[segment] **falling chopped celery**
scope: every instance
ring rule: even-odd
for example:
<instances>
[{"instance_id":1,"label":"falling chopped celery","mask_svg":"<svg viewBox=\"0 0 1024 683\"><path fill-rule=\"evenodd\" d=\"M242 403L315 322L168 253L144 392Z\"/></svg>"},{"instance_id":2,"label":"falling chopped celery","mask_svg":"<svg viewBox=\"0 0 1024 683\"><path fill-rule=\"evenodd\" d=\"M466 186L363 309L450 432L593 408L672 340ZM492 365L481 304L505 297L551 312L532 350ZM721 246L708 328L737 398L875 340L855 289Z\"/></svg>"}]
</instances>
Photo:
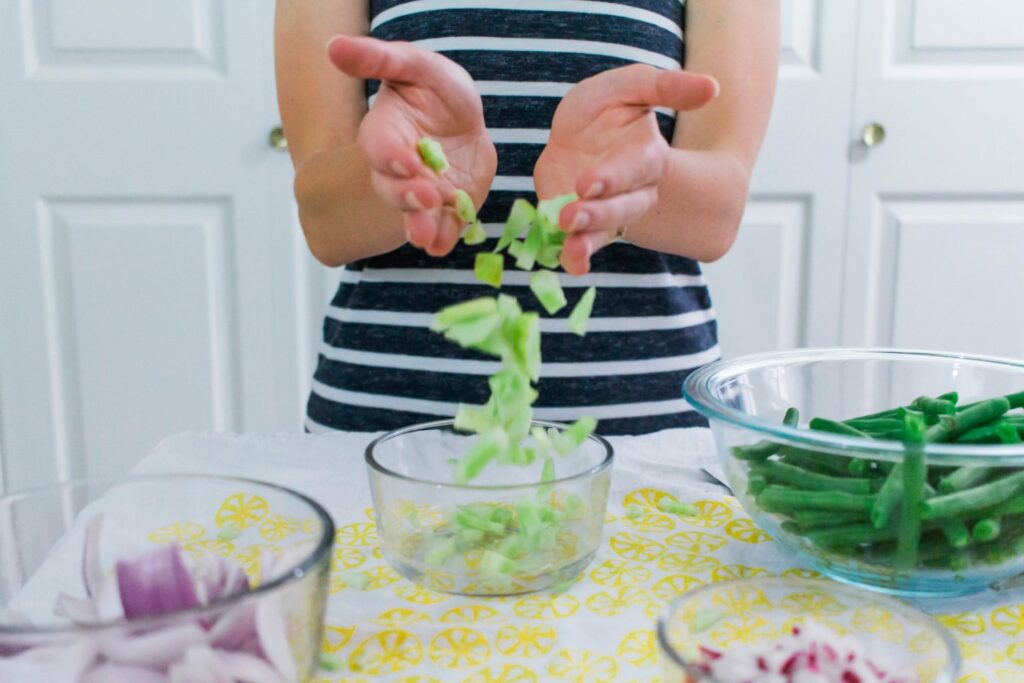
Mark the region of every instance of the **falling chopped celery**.
<instances>
[{"instance_id":1,"label":"falling chopped celery","mask_svg":"<svg viewBox=\"0 0 1024 683\"><path fill-rule=\"evenodd\" d=\"M518 198L513 204L503 233L494 251L499 252L508 247L528 229L536 216L536 210L526 199Z\"/></svg>"},{"instance_id":2,"label":"falling chopped celery","mask_svg":"<svg viewBox=\"0 0 1024 683\"><path fill-rule=\"evenodd\" d=\"M631 504L626 510L626 517L629 519L636 519L640 517L644 514L644 509L640 506L635 504Z\"/></svg>"},{"instance_id":3,"label":"falling chopped celery","mask_svg":"<svg viewBox=\"0 0 1024 683\"><path fill-rule=\"evenodd\" d=\"M581 297L568 317L568 327L570 331L580 336L585 336L588 321L591 315L596 294L596 288L590 287Z\"/></svg>"},{"instance_id":4,"label":"falling chopped celery","mask_svg":"<svg viewBox=\"0 0 1024 683\"><path fill-rule=\"evenodd\" d=\"M467 549L476 547L485 541L486 533L477 529L467 528L459 528L456 533L457 546L462 549Z\"/></svg>"},{"instance_id":5,"label":"falling chopped celery","mask_svg":"<svg viewBox=\"0 0 1024 683\"><path fill-rule=\"evenodd\" d=\"M547 200L541 200L537 206L537 215L548 230L558 229L560 212L565 206L578 200L579 196L575 193L568 194L557 196Z\"/></svg>"},{"instance_id":6,"label":"falling chopped celery","mask_svg":"<svg viewBox=\"0 0 1024 683\"><path fill-rule=\"evenodd\" d=\"M465 509L459 509L456 513L454 519L455 524L461 528L477 530L482 532L496 535L500 535L504 533L506 529L505 525L477 515L470 511Z\"/></svg>"},{"instance_id":7,"label":"falling chopped celery","mask_svg":"<svg viewBox=\"0 0 1024 683\"><path fill-rule=\"evenodd\" d=\"M545 268L554 269L560 265L560 257L562 250L562 244L549 244L541 247L536 256L536 262Z\"/></svg>"},{"instance_id":8,"label":"falling chopped celery","mask_svg":"<svg viewBox=\"0 0 1024 683\"><path fill-rule=\"evenodd\" d=\"M567 302L557 274L548 270L539 270L532 273L530 281L530 288L546 311L552 315L564 308Z\"/></svg>"},{"instance_id":9,"label":"falling chopped celery","mask_svg":"<svg viewBox=\"0 0 1024 683\"><path fill-rule=\"evenodd\" d=\"M490 550L484 550L480 564L481 569L486 573L491 574L512 574L516 569L517 563L513 560L497 552Z\"/></svg>"},{"instance_id":10,"label":"falling chopped celery","mask_svg":"<svg viewBox=\"0 0 1024 683\"><path fill-rule=\"evenodd\" d=\"M444 333L446 338L466 348L473 348L484 342L501 325L501 318L496 314L493 314L451 325Z\"/></svg>"},{"instance_id":11,"label":"falling chopped celery","mask_svg":"<svg viewBox=\"0 0 1024 683\"><path fill-rule=\"evenodd\" d=\"M487 239L487 234L479 220L474 220L465 231L463 235L463 242L467 245L474 246L482 243Z\"/></svg>"},{"instance_id":12,"label":"falling chopped celery","mask_svg":"<svg viewBox=\"0 0 1024 683\"><path fill-rule=\"evenodd\" d=\"M657 506L660 511L671 514L690 516L695 516L699 513L693 505L676 500L667 498L664 498L658 502Z\"/></svg>"},{"instance_id":13,"label":"falling chopped celery","mask_svg":"<svg viewBox=\"0 0 1024 683\"><path fill-rule=\"evenodd\" d=\"M528 553L536 550L539 542L539 535L543 528L543 524L538 513L538 506L531 501L527 500L522 500L517 506L517 510L518 526L520 535L523 540L524 546Z\"/></svg>"},{"instance_id":14,"label":"falling chopped celery","mask_svg":"<svg viewBox=\"0 0 1024 683\"><path fill-rule=\"evenodd\" d=\"M565 513L567 518L573 520L581 518L584 507L582 498L576 494L571 494L566 498L565 507Z\"/></svg>"},{"instance_id":15,"label":"falling chopped celery","mask_svg":"<svg viewBox=\"0 0 1024 683\"><path fill-rule=\"evenodd\" d=\"M435 316L431 329L436 332L442 332L455 324L466 322L490 315L498 312L498 304L494 298L484 297L446 307Z\"/></svg>"},{"instance_id":16,"label":"falling chopped celery","mask_svg":"<svg viewBox=\"0 0 1024 683\"><path fill-rule=\"evenodd\" d=\"M544 483L548 483L554 480L555 474L554 459L547 457L542 467L541 482Z\"/></svg>"},{"instance_id":17,"label":"falling chopped celery","mask_svg":"<svg viewBox=\"0 0 1024 683\"><path fill-rule=\"evenodd\" d=\"M369 577L363 572L348 570L342 570L335 575L344 585L353 589L362 591L366 589L370 582Z\"/></svg>"},{"instance_id":18,"label":"falling chopped celery","mask_svg":"<svg viewBox=\"0 0 1024 683\"><path fill-rule=\"evenodd\" d=\"M454 426L456 430L464 432L484 433L494 427L494 421L492 413L484 408L462 404L459 407L455 417Z\"/></svg>"},{"instance_id":19,"label":"falling chopped celery","mask_svg":"<svg viewBox=\"0 0 1024 683\"><path fill-rule=\"evenodd\" d=\"M577 448L595 431L597 423L596 420L588 416L584 416L574 422L552 439L555 450L560 454L565 455L571 452Z\"/></svg>"},{"instance_id":20,"label":"falling chopped celery","mask_svg":"<svg viewBox=\"0 0 1024 683\"><path fill-rule=\"evenodd\" d=\"M228 525L219 531L217 536L218 540L229 542L238 538L242 532L236 527L232 525Z\"/></svg>"},{"instance_id":21,"label":"falling chopped celery","mask_svg":"<svg viewBox=\"0 0 1024 683\"><path fill-rule=\"evenodd\" d=\"M535 427L531 429L531 434L540 452L545 454L554 450L554 446L548 433L543 427Z\"/></svg>"},{"instance_id":22,"label":"falling chopped celery","mask_svg":"<svg viewBox=\"0 0 1024 683\"><path fill-rule=\"evenodd\" d=\"M424 561L427 565L434 566L441 566L451 557L457 553L457 540L453 537L441 539L436 539L430 548L425 554Z\"/></svg>"},{"instance_id":23,"label":"falling chopped celery","mask_svg":"<svg viewBox=\"0 0 1024 683\"><path fill-rule=\"evenodd\" d=\"M437 173L442 173L448 169L449 165L443 150L443 148L439 142L427 137L423 137L418 141L417 146L418 151L421 158L426 165Z\"/></svg>"},{"instance_id":24,"label":"falling chopped celery","mask_svg":"<svg viewBox=\"0 0 1024 683\"><path fill-rule=\"evenodd\" d=\"M503 274L504 264L504 258L502 255L488 252L481 252L476 255L474 268L474 272L477 279L484 283L492 286L496 288L500 288Z\"/></svg>"},{"instance_id":25,"label":"falling chopped celery","mask_svg":"<svg viewBox=\"0 0 1024 683\"><path fill-rule=\"evenodd\" d=\"M511 535L506 537L499 543L497 552L506 557L513 559L519 559L526 555L526 551L521 537L517 535Z\"/></svg>"},{"instance_id":26,"label":"falling chopped celery","mask_svg":"<svg viewBox=\"0 0 1024 683\"><path fill-rule=\"evenodd\" d=\"M455 480L459 483L465 483L476 477L489 461L498 456L508 445L508 435L499 428L494 428L482 436L463 456L456 467Z\"/></svg>"},{"instance_id":27,"label":"falling chopped celery","mask_svg":"<svg viewBox=\"0 0 1024 683\"><path fill-rule=\"evenodd\" d=\"M542 228L538 222L533 222L527 235L516 255L516 267L527 271L532 270L536 261L536 257L540 250L543 244Z\"/></svg>"},{"instance_id":28,"label":"falling chopped celery","mask_svg":"<svg viewBox=\"0 0 1024 683\"><path fill-rule=\"evenodd\" d=\"M456 189L454 202L456 213L461 220L465 223L471 223L477 220L476 210L472 199L467 192L461 189Z\"/></svg>"},{"instance_id":29,"label":"falling chopped celery","mask_svg":"<svg viewBox=\"0 0 1024 683\"><path fill-rule=\"evenodd\" d=\"M513 515L512 511L510 509L503 507L498 507L493 510L490 515L491 521L507 526L512 521Z\"/></svg>"}]
</instances>

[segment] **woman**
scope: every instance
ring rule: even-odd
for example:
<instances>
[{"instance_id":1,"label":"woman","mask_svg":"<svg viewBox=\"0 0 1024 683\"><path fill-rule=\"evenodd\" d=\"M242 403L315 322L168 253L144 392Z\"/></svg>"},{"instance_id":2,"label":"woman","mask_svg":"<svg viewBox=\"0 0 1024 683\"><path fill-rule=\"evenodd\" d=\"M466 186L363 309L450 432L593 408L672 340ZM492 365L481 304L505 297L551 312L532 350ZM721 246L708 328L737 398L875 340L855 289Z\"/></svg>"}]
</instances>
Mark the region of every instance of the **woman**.
<instances>
[{"instance_id":1,"label":"woman","mask_svg":"<svg viewBox=\"0 0 1024 683\"><path fill-rule=\"evenodd\" d=\"M472 258L479 248L459 244L460 224L451 206L454 187L468 190L491 237L496 237L515 197L544 198L575 191L582 198L562 210L558 222L567 233L562 262L570 307L590 284L599 287L593 318L584 339L566 332L564 321L543 319L543 364L536 418L568 421L585 414L599 418L601 434L639 433L702 424L679 396L686 374L718 356L714 311L697 262L720 258L734 241L746 200L750 174L767 125L775 86L779 37L777 0L582 0L278 0L276 33L277 80L281 113L296 171L295 190L303 230L312 253L327 266L347 266L324 324L324 341L308 406L307 429L385 430L454 414L457 404L486 402L492 364L428 331L431 315L445 306L492 292L472 279ZM441 177L422 165L414 145L422 135L439 140L452 167ZM538 310L522 273L506 272L505 291L518 297L526 309Z\"/></svg>"}]
</instances>

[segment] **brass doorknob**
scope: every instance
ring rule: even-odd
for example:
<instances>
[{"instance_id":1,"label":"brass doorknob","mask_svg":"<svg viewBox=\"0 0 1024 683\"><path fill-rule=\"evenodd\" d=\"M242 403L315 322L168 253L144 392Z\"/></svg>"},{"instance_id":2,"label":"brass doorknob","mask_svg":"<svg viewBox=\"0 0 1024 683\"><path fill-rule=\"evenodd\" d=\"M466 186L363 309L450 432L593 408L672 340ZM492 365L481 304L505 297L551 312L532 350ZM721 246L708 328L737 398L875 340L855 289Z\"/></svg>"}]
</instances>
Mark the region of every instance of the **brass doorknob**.
<instances>
[{"instance_id":1,"label":"brass doorknob","mask_svg":"<svg viewBox=\"0 0 1024 683\"><path fill-rule=\"evenodd\" d=\"M885 140L886 134L885 128L881 123L873 122L866 125L862 132L861 140L866 147L874 147L879 145Z\"/></svg>"},{"instance_id":2,"label":"brass doorknob","mask_svg":"<svg viewBox=\"0 0 1024 683\"><path fill-rule=\"evenodd\" d=\"M271 147L278 150L287 150L288 144L283 128L280 125L271 130L268 137L268 141Z\"/></svg>"}]
</instances>

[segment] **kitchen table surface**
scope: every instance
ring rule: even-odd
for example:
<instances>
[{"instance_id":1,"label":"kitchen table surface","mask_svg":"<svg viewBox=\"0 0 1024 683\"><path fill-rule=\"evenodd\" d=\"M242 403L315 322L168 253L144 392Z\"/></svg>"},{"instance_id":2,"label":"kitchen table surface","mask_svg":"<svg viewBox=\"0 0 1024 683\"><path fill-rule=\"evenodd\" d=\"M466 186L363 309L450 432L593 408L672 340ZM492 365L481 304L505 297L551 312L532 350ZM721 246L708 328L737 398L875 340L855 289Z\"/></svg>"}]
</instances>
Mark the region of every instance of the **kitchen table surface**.
<instances>
[{"instance_id":1,"label":"kitchen table surface","mask_svg":"<svg viewBox=\"0 0 1024 683\"><path fill-rule=\"evenodd\" d=\"M508 598L472 598L446 595L418 587L401 577L382 559L362 453L374 435L361 433L252 435L181 434L163 441L135 468L137 473L196 472L247 477L282 484L312 496L328 509L337 527L323 650L339 668L322 672L317 681L407 683L531 683L535 681L654 682L661 674L653 628L656 618L674 597L706 583L751 576L814 576L758 529L733 497L702 474L700 467L715 468L714 447L709 430L670 430L642 437L611 437L616 455L603 542L597 556L580 579L558 594L544 593ZM958 683L1007 683L1024 681L1024 592L1014 591L920 603L950 629L960 644L965 663ZM209 509L163 531L158 538L199 545L218 536L220 526L257 527L268 547L280 546L301 529L300 521L284 518L242 488L227 500L210 500ZM697 517L662 514L653 506L666 494L697 505ZM884 638L886 621L852 607L847 617L873 623ZM345 586L347 572L362 572L368 581L364 591ZM743 640L747 634L737 631L720 634L722 648ZM624 511L633 504L652 508L632 519Z\"/></svg>"}]
</instances>

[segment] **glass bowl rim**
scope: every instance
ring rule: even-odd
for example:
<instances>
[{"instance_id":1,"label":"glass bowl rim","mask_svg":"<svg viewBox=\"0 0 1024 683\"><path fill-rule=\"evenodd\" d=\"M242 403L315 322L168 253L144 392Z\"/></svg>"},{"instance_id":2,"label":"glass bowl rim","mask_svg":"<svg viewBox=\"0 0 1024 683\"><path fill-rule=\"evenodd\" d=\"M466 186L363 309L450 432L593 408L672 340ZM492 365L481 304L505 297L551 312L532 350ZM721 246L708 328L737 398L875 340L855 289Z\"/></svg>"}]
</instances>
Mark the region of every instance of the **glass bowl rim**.
<instances>
[{"instance_id":1,"label":"glass bowl rim","mask_svg":"<svg viewBox=\"0 0 1024 683\"><path fill-rule=\"evenodd\" d=\"M17 638L59 635L79 636L124 628L152 628L187 617L199 618L260 599L307 576L309 572L329 556L333 546L335 527L332 517L321 504L309 496L293 489L273 483L246 477L198 473L135 474L119 479L85 477L18 490L0 496L0 506L5 506L18 500L49 492L57 492L86 486L109 486L108 490L127 484L160 483L168 480L233 482L241 485L256 486L282 493L308 505L321 524L321 534L308 555L283 574L254 588L222 597L205 604L164 614L131 619L126 617L86 624L0 625L0 636Z\"/></svg>"},{"instance_id":2,"label":"glass bowl rim","mask_svg":"<svg viewBox=\"0 0 1024 683\"><path fill-rule=\"evenodd\" d=\"M840 594L853 598L854 602L869 599L905 615L909 615L922 624L942 641L947 651L947 665L935 683L953 683L962 668L962 657L959 645L953 635L932 615L908 603L896 598L823 578L815 579L792 577L773 576L769 577L751 577L707 584L696 588L672 600L658 617L656 626L657 642L662 653L689 674L703 681L706 674L687 662L670 642L668 634L668 623L682 605L712 591L738 586L758 586L783 584L797 590L801 589Z\"/></svg>"},{"instance_id":3,"label":"glass bowl rim","mask_svg":"<svg viewBox=\"0 0 1024 683\"><path fill-rule=\"evenodd\" d=\"M475 491L512 491L538 488L540 482L503 485L484 485L462 484L425 479L401 474L383 465L375 456L374 451L377 446L391 439L420 431L435 430L446 427L454 427L454 419L445 419L411 425L391 431L377 437L366 446L364 458L368 467L384 476L412 483L434 486L441 488ZM589 468L545 483L552 486L596 476L611 466L614 459L614 450L611 444L603 437L596 433L592 433L586 438L597 443L604 451L604 458L597 464ZM540 420L532 420L531 424L545 427L566 428L566 424Z\"/></svg>"},{"instance_id":4,"label":"glass bowl rim","mask_svg":"<svg viewBox=\"0 0 1024 683\"><path fill-rule=\"evenodd\" d=\"M905 454L905 445L902 441L867 439L791 427L761 418L724 404L712 395L711 387L743 373L776 365L789 365L799 363L848 360L890 360L899 359L964 361L986 365L1009 367L1024 371L1024 362L1008 358L951 352L908 349L840 347L836 348L812 348L754 354L728 360L719 360L704 366L690 374L684 382L683 396L699 413L712 420L718 420L742 429L755 432L785 445L814 449L838 455L888 461L901 461ZM1011 466L1024 465L1024 445L980 444L927 444L923 451L931 464Z\"/></svg>"}]
</instances>

